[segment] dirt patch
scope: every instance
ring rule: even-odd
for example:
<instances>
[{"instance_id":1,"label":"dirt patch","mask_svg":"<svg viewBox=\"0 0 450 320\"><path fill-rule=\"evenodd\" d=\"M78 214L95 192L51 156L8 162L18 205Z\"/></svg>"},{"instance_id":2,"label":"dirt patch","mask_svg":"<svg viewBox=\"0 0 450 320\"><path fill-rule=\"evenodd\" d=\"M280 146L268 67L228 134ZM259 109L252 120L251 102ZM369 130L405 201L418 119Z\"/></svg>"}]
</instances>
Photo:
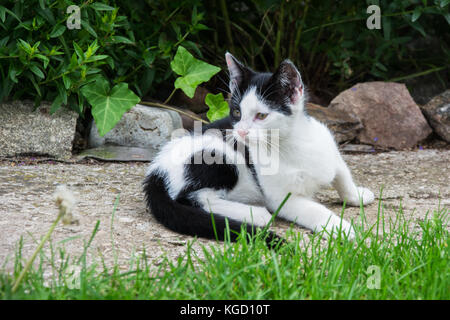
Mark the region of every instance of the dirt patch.
<instances>
[{"instance_id":1,"label":"dirt patch","mask_svg":"<svg viewBox=\"0 0 450 320\"><path fill-rule=\"evenodd\" d=\"M36 241L46 233L58 213L52 195L57 184L66 184L74 193L77 199L74 215L79 223L67 226L59 225L52 236L54 247L64 247L67 252L74 256L79 256L83 250L83 243L88 240L98 219L100 223L99 230L89 249L89 259L99 261L101 256L109 266L114 260L114 247L116 251L119 265L126 270L131 255L141 253L144 249L151 262L156 265L160 262L163 253L174 259L186 252L186 242L194 238L173 233L163 227L147 212L144 204L141 184L148 163L91 163L79 164L57 163L15 163L4 161L0 164L0 268L4 267L9 271L13 265L13 256L20 238L23 237L23 257L29 257L36 247ZM440 207L450 208L450 150L420 150L409 152L396 152L360 155L344 155L358 184L370 188L377 196L382 186L386 217L395 214L395 208L402 204L405 214L411 215L417 220L423 219L429 210L437 209L440 200ZM342 207L336 191L329 189L324 190L317 195L317 199L339 213ZM365 208L365 213L369 222L374 222L377 217L378 202ZM289 223L278 219L274 228L280 235L289 227ZM359 208L347 208L344 215L348 219L356 219L359 215ZM213 244L214 241L198 239L192 247L200 253L200 244ZM112 225L112 214L117 196L119 200ZM310 233L305 229L295 227L299 232Z\"/></svg>"}]
</instances>

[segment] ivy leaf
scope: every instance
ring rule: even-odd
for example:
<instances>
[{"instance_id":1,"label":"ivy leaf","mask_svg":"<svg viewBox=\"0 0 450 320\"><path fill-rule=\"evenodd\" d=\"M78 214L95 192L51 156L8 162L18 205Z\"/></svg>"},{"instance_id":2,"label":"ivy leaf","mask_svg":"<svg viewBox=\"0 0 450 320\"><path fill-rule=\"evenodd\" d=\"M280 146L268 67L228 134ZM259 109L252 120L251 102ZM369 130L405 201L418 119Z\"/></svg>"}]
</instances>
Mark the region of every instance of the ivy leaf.
<instances>
[{"instance_id":1,"label":"ivy leaf","mask_svg":"<svg viewBox=\"0 0 450 320\"><path fill-rule=\"evenodd\" d=\"M209 64L195 58L183 47L179 45L176 55L171 63L171 67L174 72L179 75L175 82L175 88L180 88L188 97L193 98L196 89L198 85L209 80L217 73L221 70L220 68Z\"/></svg>"},{"instance_id":2,"label":"ivy leaf","mask_svg":"<svg viewBox=\"0 0 450 320\"><path fill-rule=\"evenodd\" d=\"M210 93L208 93L205 99L205 102L209 107L207 114L208 119L212 122L223 118L227 116L228 116L230 110L229 109L228 103L224 100L222 93L221 93L214 95Z\"/></svg>"},{"instance_id":3,"label":"ivy leaf","mask_svg":"<svg viewBox=\"0 0 450 320\"><path fill-rule=\"evenodd\" d=\"M100 136L104 136L109 131L117 124L125 112L129 110L139 102L140 98L133 93L128 87L128 83L119 83L110 90L109 82L105 79L102 79L86 85L81 88L81 92L91 105L92 107L92 113L99 132Z\"/></svg>"}]
</instances>

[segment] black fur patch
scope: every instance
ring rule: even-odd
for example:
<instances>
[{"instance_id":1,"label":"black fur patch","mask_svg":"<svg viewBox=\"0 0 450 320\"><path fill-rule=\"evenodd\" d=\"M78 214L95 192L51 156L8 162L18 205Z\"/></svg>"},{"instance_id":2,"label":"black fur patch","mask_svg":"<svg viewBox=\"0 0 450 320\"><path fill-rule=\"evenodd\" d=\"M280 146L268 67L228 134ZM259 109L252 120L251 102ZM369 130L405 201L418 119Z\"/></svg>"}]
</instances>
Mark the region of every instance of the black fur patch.
<instances>
[{"instance_id":1,"label":"black fur patch","mask_svg":"<svg viewBox=\"0 0 450 320\"><path fill-rule=\"evenodd\" d=\"M233 124L239 121L241 117L233 117L233 110L238 109L240 112L240 103L246 91L253 87L255 87L260 100L264 101L270 108L276 111L288 116L292 114L292 111L288 104L289 102L289 97L287 97L285 92L279 82L277 78L273 77L273 73L259 73L248 69L246 72L246 76L242 78L242 80L236 90L234 91L230 100L230 111L231 119Z\"/></svg>"},{"instance_id":2,"label":"black fur patch","mask_svg":"<svg viewBox=\"0 0 450 320\"><path fill-rule=\"evenodd\" d=\"M176 199L185 199L193 192L204 188L208 188L216 190L232 190L238 182L238 172L237 167L233 164L227 164L224 155L218 155L217 158L221 158L221 163L216 163L208 164L204 162L204 157L202 153L196 153L190 158L190 163L185 165L184 177L185 181L193 181L194 183L186 185L184 189L180 193ZM215 158L214 150L210 155ZM201 163L194 163L200 159Z\"/></svg>"},{"instance_id":3,"label":"black fur patch","mask_svg":"<svg viewBox=\"0 0 450 320\"><path fill-rule=\"evenodd\" d=\"M157 173L152 173L145 178L143 186L146 201L152 215L161 223L168 228L179 233L213 239L217 236L218 240L223 240L226 236L226 229L227 223L224 217L216 214L212 215L198 206L193 199L184 198L176 201L170 198L165 182L166 178L165 174ZM265 241L270 249L276 249L286 241L268 230ZM230 230L229 236L231 241L236 241L238 235L242 226L241 222L232 219L228 219L228 226ZM257 228L247 225L245 227L248 235L254 235ZM214 219L214 227L212 221Z\"/></svg>"},{"instance_id":4,"label":"black fur patch","mask_svg":"<svg viewBox=\"0 0 450 320\"><path fill-rule=\"evenodd\" d=\"M245 92L251 88L255 88L260 100L264 101L270 108L287 116L292 115L292 111L289 105L298 98L296 89L299 89L301 95L304 93L303 86L300 73L292 62L288 59L283 61L274 73L266 73L256 72L245 66L239 62L233 57L234 65L233 72L230 68L231 77L236 85L234 88L230 102L230 113L233 123L239 121L239 117L233 117L233 110L240 109L240 103L245 94Z\"/></svg>"}]
</instances>

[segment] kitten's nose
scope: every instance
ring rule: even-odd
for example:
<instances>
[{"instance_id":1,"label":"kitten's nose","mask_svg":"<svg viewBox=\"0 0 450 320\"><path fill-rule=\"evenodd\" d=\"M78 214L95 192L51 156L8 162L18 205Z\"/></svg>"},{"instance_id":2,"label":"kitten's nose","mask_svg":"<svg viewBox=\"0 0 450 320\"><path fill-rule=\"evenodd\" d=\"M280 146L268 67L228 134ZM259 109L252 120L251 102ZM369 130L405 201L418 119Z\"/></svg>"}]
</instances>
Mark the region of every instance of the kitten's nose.
<instances>
[{"instance_id":1,"label":"kitten's nose","mask_svg":"<svg viewBox=\"0 0 450 320\"><path fill-rule=\"evenodd\" d=\"M238 128L237 132L243 139L247 134L248 136L249 131L247 130L239 129Z\"/></svg>"}]
</instances>

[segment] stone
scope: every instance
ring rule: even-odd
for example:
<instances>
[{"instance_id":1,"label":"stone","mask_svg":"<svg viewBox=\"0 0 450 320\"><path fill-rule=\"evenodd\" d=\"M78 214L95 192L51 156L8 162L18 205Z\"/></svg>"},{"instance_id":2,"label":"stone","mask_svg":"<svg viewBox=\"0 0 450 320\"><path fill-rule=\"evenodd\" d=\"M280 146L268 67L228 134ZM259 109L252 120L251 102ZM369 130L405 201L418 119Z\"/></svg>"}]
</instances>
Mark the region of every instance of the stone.
<instances>
[{"instance_id":1,"label":"stone","mask_svg":"<svg viewBox=\"0 0 450 320\"><path fill-rule=\"evenodd\" d=\"M35 110L33 101L21 101L16 101L0 103L0 157L12 157L24 155L31 155L48 156L57 159L69 159L72 155L72 148L78 115L77 113L64 107L62 107L51 116L49 112L51 105L49 102L42 102L39 108Z\"/></svg>"},{"instance_id":2,"label":"stone","mask_svg":"<svg viewBox=\"0 0 450 320\"><path fill-rule=\"evenodd\" d=\"M106 145L84 150L76 156L77 160L85 158L94 158L99 160L110 161L146 161L144 162L152 161L157 154L159 150L155 149L151 147L144 148L134 147L130 147Z\"/></svg>"},{"instance_id":3,"label":"stone","mask_svg":"<svg viewBox=\"0 0 450 320\"><path fill-rule=\"evenodd\" d=\"M89 138L89 146L93 148L105 145L112 145L128 147L133 147L148 148L154 150L159 150L166 142L170 140L172 132L177 129L182 128L182 121L180 116L177 112L160 108L146 106L138 104L125 114L115 127L102 137L99 134L94 121L92 125Z\"/></svg>"},{"instance_id":4,"label":"stone","mask_svg":"<svg viewBox=\"0 0 450 320\"><path fill-rule=\"evenodd\" d=\"M178 107L170 106L173 108L177 110L179 110L178 113L181 118L183 128L187 130L191 130L195 127L194 126L195 121L207 120L206 113L202 114L197 114L189 110L180 108Z\"/></svg>"},{"instance_id":5,"label":"stone","mask_svg":"<svg viewBox=\"0 0 450 320\"><path fill-rule=\"evenodd\" d=\"M339 147L340 151L344 153L372 153L376 152L376 151L373 146L369 145L361 144L345 144Z\"/></svg>"},{"instance_id":6,"label":"stone","mask_svg":"<svg viewBox=\"0 0 450 320\"><path fill-rule=\"evenodd\" d=\"M425 105L420 107L423 113L427 119L429 123L434 130L436 134L444 140L450 143L450 90L446 90L446 91L438 95L432 99Z\"/></svg>"},{"instance_id":7,"label":"stone","mask_svg":"<svg viewBox=\"0 0 450 320\"><path fill-rule=\"evenodd\" d=\"M328 108L323 107L319 105L311 103L307 103L306 108L307 114L313 117L326 125L333 132L335 139L338 143L341 143L353 140L357 136L358 132L362 129L362 125L360 120L354 115L345 111L340 111Z\"/></svg>"},{"instance_id":8,"label":"stone","mask_svg":"<svg viewBox=\"0 0 450 320\"><path fill-rule=\"evenodd\" d=\"M421 111L418 105L415 103L404 84L391 82L369 82L365 83L359 83L349 89L342 92L330 102L329 108L338 111L351 113L360 119L364 128L358 133L357 138L361 143L368 144L385 148L392 148L398 150L408 149L413 147L426 138L432 131Z\"/></svg>"}]
</instances>

